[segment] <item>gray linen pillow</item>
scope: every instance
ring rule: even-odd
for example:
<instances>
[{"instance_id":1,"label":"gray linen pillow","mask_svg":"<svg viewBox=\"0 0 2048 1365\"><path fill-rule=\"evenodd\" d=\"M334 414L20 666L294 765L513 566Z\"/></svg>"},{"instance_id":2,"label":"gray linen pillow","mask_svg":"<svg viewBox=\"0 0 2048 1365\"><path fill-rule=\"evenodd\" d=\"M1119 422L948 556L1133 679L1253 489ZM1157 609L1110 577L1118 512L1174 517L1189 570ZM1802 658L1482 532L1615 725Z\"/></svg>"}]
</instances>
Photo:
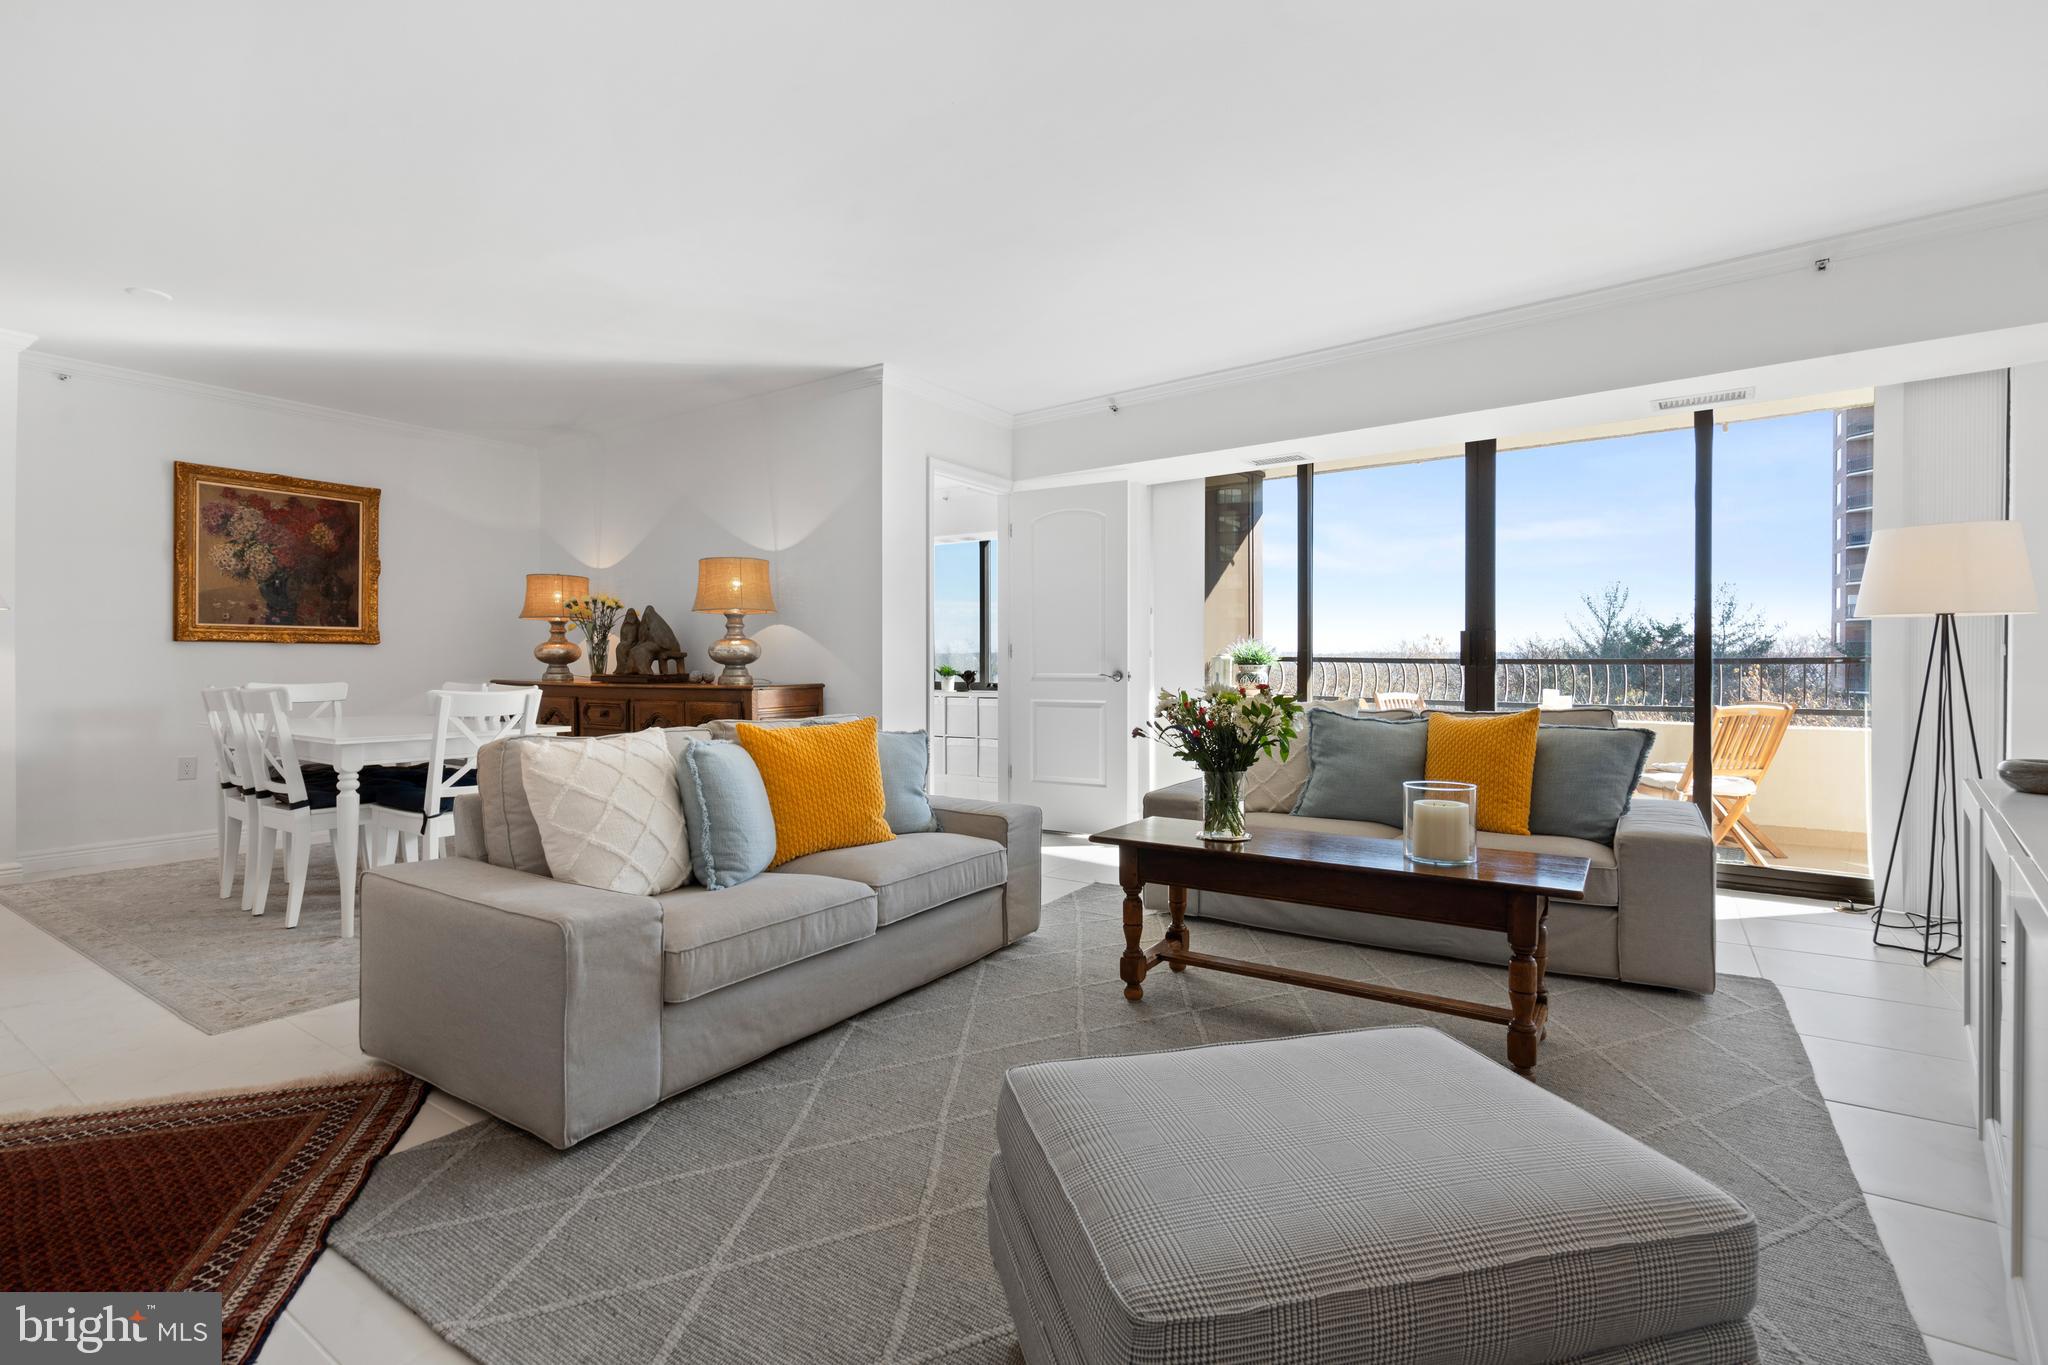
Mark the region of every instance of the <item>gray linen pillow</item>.
<instances>
[{"instance_id":1,"label":"gray linen pillow","mask_svg":"<svg viewBox=\"0 0 2048 1365\"><path fill-rule=\"evenodd\" d=\"M926 783L930 758L929 741L925 731L881 732L877 738L885 802L885 819L892 833L899 835L938 830L939 824L930 804Z\"/></svg>"},{"instance_id":2,"label":"gray linen pillow","mask_svg":"<svg viewBox=\"0 0 2048 1365\"><path fill-rule=\"evenodd\" d=\"M765 786L752 757L736 742L711 740L685 744L675 772L687 830L692 871L698 883L714 890L731 888L765 871L773 862L777 847L775 822Z\"/></svg>"},{"instance_id":3,"label":"gray linen pillow","mask_svg":"<svg viewBox=\"0 0 2048 1365\"><path fill-rule=\"evenodd\" d=\"M1309 777L1293 813L1302 816L1369 821L1400 828L1403 821L1403 782L1424 777L1427 747L1427 724L1419 719L1391 720L1331 711L1310 711L1308 718Z\"/></svg>"},{"instance_id":4,"label":"gray linen pillow","mask_svg":"<svg viewBox=\"0 0 2048 1365\"><path fill-rule=\"evenodd\" d=\"M1612 845L1619 820L1627 811L1656 735L1645 728L1608 728L1539 725L1528 826L1532 834L1577 838Z\"/></svg>"}]
</instances>

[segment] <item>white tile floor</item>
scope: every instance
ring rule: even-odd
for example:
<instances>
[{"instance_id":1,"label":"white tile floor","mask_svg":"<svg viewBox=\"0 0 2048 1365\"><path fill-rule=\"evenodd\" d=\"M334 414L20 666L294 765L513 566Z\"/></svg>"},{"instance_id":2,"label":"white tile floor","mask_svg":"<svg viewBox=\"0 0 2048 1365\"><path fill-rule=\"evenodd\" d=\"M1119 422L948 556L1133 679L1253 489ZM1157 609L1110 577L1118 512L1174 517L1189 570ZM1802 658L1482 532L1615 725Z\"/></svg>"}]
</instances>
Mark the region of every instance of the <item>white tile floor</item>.
<instances>
[{"instance_id":1,"label":"white tile floor","mask_svg":"<svg viewBox=\"0 0 2048 1365\"><path fill-rule=\"evenodd\" d=\"M1872 949L1864 920L1808 903L1724 894L1717 917L1721 970L1769 976L1781 986L1853 1166L1936 1365L1981 1365L2014 1355L2003 1305L2003 1273L1987 1181L1969 1122L1969 1071L1954 967L1922 968L1901 953ZM200 1032L11 912L0 908L0 1112L135 1100L187 1091L264 1085L361 1068L353 1002L215 1037ZM466 1360L348 1263L331 1253L320 1257L261 1352L262 1365L389 1365ZM1063 836L1047 837L1045 899L1115 876L1112 852ZM476 1110L438 1093L430 1099L400 1145L426 1141L479 1119Z\"/></svg>"}]
</instances>

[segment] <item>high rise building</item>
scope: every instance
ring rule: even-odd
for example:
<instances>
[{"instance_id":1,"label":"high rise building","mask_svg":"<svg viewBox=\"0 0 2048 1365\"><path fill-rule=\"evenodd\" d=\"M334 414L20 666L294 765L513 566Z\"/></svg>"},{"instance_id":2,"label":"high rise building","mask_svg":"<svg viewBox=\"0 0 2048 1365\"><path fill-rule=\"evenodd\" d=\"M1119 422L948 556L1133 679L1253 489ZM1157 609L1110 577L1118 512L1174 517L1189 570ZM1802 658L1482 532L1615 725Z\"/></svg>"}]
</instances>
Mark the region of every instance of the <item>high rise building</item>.
<instances>
[{"instance_id":1,"label":"high rise building","mask_svg":"<svg viewBox=\"0 0 2048 1365\"><path fill-rule=\"evenodd\" d=\"M1873 408L1868 405L1836 410L1834 432L1833 497L1833 590L1831 633L1834 645L1853 660L1848 669L1847 687L1854 692L1867 692L1870 622L1853 619L1872 530Z\"/></svg>"}]
</instances>

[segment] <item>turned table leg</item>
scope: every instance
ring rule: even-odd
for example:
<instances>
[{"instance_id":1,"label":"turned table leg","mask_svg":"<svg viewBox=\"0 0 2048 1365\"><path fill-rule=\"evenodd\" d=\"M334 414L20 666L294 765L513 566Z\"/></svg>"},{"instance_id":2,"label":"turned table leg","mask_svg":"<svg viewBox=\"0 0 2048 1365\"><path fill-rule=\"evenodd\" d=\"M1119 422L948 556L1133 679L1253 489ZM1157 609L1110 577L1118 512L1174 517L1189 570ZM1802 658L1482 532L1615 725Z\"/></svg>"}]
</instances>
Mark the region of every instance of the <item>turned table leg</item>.
<instances>
[{"instance_id":1,"label":"turned table leg","mask_svg":"<svg viewBox=\"0 0 2048 1365\"><path fill-rule=\"evenodd\" d=\"M1186 888L1178 885L1170 887L1168 895L1169 901L1170 924L1165 936L1179 950L1187 950L1191 945L1191 936L1184 919L1187 893ZM1186 971L1186 964L1178 961L1169 961L1171 971L1178 973Z\"/></svg>"},{"instance_id":2,"label":"turned table leg","mask_svg":"<svg viewBox=\"0 0 2048 1365\"><path fill-rule=\"evenodd\" d=\"M1125 894L1123 909L1124 950L1119 959L1119 975L1124 983L1124 995L1128 1000L1139 1001L1143 994L1142 982L1146 973L1146 959L1140 945L1143 926L1142 883L1127 868L1122 883Z\"/></svg>"},{"instance_id":3,"label":"turned table leg","mask_svg":"<svg viewBox=\"0 0 2048 1365\"><path fill-rule=\"evenodd\" d=\"M1508 934L1512 954L1508 975L1513 1017L1508 1030L1508 1058L1517 1072L1527 1075L1536 1064L1539 1043L1544 1031L1542 1019L1547 994L1544 988L1544 958L1547 946L1544 942L1544 902L1540 896L1517 896L1510 907Z\"/></svg>"}]
</instances>

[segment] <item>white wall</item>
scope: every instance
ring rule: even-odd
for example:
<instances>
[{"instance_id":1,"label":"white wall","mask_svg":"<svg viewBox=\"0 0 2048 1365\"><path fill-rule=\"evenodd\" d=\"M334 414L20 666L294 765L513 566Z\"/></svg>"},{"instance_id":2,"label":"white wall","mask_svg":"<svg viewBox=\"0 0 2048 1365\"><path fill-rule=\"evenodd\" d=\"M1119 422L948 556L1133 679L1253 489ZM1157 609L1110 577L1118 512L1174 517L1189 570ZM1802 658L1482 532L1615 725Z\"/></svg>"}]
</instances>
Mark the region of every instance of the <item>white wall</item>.
<instances>
[{"instance_id":1,"label":"white wall","mask_svg":"<svg viewBox=\"0 0 2048 1365\"><path fill-rule=\"evenodd\" d=\"M0 496L5 505L0 507L0 598L12 605L19 601L17 574L18 499L16 492L19 368L16 355L34 340L24 333L0 331ZM0 612L0 881L19 875L17 828L17 617L13 611Z\"/></svg>"},{"instance_id":2,"label":"white wall","mask_svg":"<svg viewBox=\"0 0 2048 1365\"><path fill-rule=\"evenodd\" d=\"M2016 367L2010 371L2010 513L2025 529L2036 588L2044 604L2048 606L2048 363ZM2048 758L2048 612L2013 618L2009 623L2007 755Z\"/></svg>"},{"instance_id":3,"label":"white wall","mask_svg":"<svg viewBox=\"0 0 2048 1365\"><path fill-rule=\"evenodd\" d=\"M18 581L0 586L16 607L20 786L19 847L29 873L133 857L198 856L212 844L214 786L198 690L220 683L346 679L356 711L424 705L424 693L446 679L532 675L536 624L517 620L525 572L561 568L537 531L537 461L530 450L30 354L20 367L19 465L11 487L18 513ZM172 471L176 459L380 487L381 491L381 643L374 646L172 642ZM199 757L199 779L176 781L179 756Z\"/></svg>"},{"instance_id":4,"label":"white wall","mask_svg":"<svg viewBox=\"0 0 2048 1365\"><path fill-rule=\"evenodd\" d=\"M1202 684L1204 673L1204 607L1203 480L1188 480L1156 485L1150 490L1152 555L1151 650L1149 675L1143 679L1142 696L1149 699L1163 688L1194 690ZM1164 745L1152 744L1148 790L1169 785L1200 775L1192 765L1173 757ZM1133 611L1144 610L1144 604L1134 600Z\"/></svg>"},{"instance_id":5,"label":"white wall","mask_svg":"<svg viewBox=\"0 0 2048 1365\"><path fill-rule=\"evenodd\" d=\"M880 703L874 709L887 729L925 729L932 674L929 606L933 525L931 503L933 465L955 466L1006 483L1011 469L1011 431L1006 418L884 368L880 434L880 596L869 615L881 637Z\"/></svg>"},{"instance_id":6,"label":"white wall","mask_svg":"<svg viewBox=\"0 0 2048 1365\"><path fill-rule=\"evenodd\" d=\"M561 442L546 455L547 519L559 547L556 557L635 608L652 604L677 632L692 672L715 670L706 650L725 630L722 616L693 613L699 558L727 554L769 559L777 612L748 618L748 633L763 646L754 674L763 681L822 682L833 711L875 713L881 702L881 390L878 372L871 369L686 414L639 423Z\"/></svg>"}]
</instances>

